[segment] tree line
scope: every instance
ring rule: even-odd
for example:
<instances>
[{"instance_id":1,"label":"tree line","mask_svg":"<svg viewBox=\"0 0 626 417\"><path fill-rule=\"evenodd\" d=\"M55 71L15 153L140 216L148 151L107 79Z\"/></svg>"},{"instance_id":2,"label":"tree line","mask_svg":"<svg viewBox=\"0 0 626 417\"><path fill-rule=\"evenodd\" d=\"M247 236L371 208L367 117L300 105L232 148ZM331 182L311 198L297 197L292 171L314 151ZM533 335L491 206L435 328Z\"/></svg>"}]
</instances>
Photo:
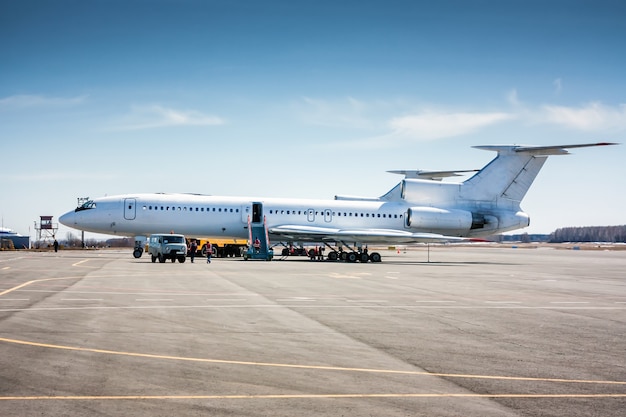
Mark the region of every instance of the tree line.
<instances>
[{"instance_id":1,"label":"tree line","mask_svg":"<svg viewBox=\"0 0 626 417\"><path fill-rule=\"evenodd\" d=\"M568 227L560 228L551 233L548 241L552 243L573 242L599 242L626 243L626 225L622 225L620 226L601 226L579 227Z\"/></svg>"}]
</instances>

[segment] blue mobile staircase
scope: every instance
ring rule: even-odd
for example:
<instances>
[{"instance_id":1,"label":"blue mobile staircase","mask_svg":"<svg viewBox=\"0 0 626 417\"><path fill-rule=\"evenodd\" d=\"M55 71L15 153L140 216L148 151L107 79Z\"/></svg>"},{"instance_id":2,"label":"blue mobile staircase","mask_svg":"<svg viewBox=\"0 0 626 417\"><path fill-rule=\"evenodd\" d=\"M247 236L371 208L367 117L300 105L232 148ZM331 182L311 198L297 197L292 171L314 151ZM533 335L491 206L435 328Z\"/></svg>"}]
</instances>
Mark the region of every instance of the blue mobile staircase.
<instances>
[{"instance_id":1,"label":"blue mobile staircase","mask_svg":"<svg viewBox=\"0 0 626 417\"><path fill-rule=\"evenodd\" d=\"M243 255L244 260L252 259L255 260L262 260L271 261L274 254L273 249L271 249L266 223L264 217L263 222L252 223L248 216L249 243L248 248ZM257 238L260 243L259 249L254 247L254 242Z\"/></svg>"}]
</instances>

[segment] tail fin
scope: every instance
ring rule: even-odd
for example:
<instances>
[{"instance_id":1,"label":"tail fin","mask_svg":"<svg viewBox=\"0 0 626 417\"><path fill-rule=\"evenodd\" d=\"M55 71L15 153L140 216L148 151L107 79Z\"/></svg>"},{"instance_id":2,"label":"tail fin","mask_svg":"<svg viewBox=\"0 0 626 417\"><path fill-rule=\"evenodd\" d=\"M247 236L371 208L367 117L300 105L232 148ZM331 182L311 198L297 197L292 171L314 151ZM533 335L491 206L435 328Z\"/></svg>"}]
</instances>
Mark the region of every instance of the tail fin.
<instances>
[{"instance_id":1,"label":"tail fin","mask_svg":"<svg viewBox=\"0 0 626 417\"><path fill-rule=\"evenodd\" d=\"M479 172L463 183L462 194L464 198L482 201L494 201L501 198L519 203L523 199L549 155L559 155L570 154L565 148L574 148L596 146L615 145L616 143L606 143L600 143L550 146L522 146L510 145L476 146L474 148L485 150L490 150L498 152L496 158L483 168Z\"/></svg>"}]
</instances>

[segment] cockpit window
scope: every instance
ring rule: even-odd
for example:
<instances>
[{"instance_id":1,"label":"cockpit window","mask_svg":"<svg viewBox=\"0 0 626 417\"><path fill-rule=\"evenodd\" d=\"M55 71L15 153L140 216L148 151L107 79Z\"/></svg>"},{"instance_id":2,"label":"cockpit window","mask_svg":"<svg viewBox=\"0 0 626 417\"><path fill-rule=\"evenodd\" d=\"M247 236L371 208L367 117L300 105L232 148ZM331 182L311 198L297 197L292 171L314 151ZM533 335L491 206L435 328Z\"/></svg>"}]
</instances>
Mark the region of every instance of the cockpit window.
<instances>
[{"instance_id":1,"label":"cockpit window","mask_svg":"<svg viewBox=\"0 0 626 417\"><path fill-rule=\"evenodd\" d=\"M92 209L96 208L96 204L93 200L89 200L85 202L80 206L75 209L75 213L76 212L84 210Z\"/></svg>"}]
</instances>

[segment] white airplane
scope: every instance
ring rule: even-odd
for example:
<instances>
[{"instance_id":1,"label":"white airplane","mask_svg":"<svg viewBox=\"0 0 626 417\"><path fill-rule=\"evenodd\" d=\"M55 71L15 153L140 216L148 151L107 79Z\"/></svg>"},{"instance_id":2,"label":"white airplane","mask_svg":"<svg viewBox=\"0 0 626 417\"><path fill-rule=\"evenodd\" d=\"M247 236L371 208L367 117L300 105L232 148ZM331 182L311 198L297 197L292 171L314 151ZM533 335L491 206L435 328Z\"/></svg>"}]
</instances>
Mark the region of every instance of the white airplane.
<instances>
[{"instance_id":1,"label":"white airplane","mask_svg":"<svg viewBox=\"0 0 626 417\"><path fill-rule=\"evenodd\" d=\"M363 251L363 245L463 241L527 227L530 218L520 207L520 203L549 155L568 154L567 148L612 145L616 143L588 143L583 144L548 146L528 146L506 145L478 146L474 148L498 152L496 158L464 182L442 182L441 178L468 171L430 171L406 170L392 171L406 176L398 185L380 197L335 196L334 200L234 197L188 194L130 194L104 197L86 201L76 209L62 215L59 220L62 224L80 230L113 235L135 236L134 257L141 257L146 237L154 233L176 233L198 238L227 238L252 240L252 235L265 237L264 244L269 246L268 238L275 242L315 242L329 246L328 259L381 262L380 253ZM343 251L344 246L352 251Z\"/></svg>"}]
</instances>

